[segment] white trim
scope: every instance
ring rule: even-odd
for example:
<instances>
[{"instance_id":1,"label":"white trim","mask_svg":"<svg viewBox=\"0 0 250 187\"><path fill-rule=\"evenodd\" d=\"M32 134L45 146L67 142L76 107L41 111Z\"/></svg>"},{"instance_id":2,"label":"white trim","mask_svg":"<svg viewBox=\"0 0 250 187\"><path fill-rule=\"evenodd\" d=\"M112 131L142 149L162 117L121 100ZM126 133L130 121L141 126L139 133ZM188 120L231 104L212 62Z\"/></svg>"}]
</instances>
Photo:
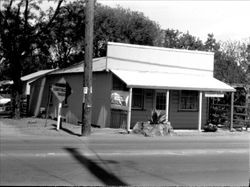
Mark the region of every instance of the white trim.
<instances>
[{"instance_id":1,"label":"white trim","mask_svg":"<svg viewBox=\"0 0 250 187\"><path fill-rule=\"evenodd\" d=\"M131 118L131 114L132 102L132 88L129 88L129 99L128 106L127 121L127 130L129 134L130 131Z\"/></svg>"},{"instance_id":2,"label":"white trim","mask_svg":"<svg viewBox=\"0 0 250 187\"><path fill-rule=\"evenodd\" d=\"M233 128L233 120L234 106L234 92L232 92L231 95L231 108L230 121L230 130L234 129Z\"/></svg>"},{"instance_id":3,"label":"white trim","mask_svg":"<svg viewBox=\"0 0 250 187\"><path fill-rule=\"evenodd\" d=\"M170 121L169 120L169 90L167 90L166 93L166 122Z\"/></svg>"},{"instance_id":4,"label":"white trim","mask_svg":"<svg viewBox=\"0 0 250 187\"><path fill-rule=\"evenodd\" d=\"M170 48L160 47L155 47L142 45L128 44L124 43L108 42L108 45L119 46L127 47L131 48L148 49L162 51L169 51L185 53L201 54L210 55L214 55L214 53L212 52L199 51L195 50L179 49Z\"/></svg>"},{"instance_id":5,"label":"white trim","mask_svg":"<svg viewBox=\"0 0 250 187\"><path fill-rule=\"evenodd\" d=\"M203 96L202 91L200 91L199 94L199 110L198 125L198 131L201 131L202 115L202 94Z\"/></svg>"},{"instance_id":6,"label":"white trim","mask_svg":"<svg viewBox=\"0 0 250 187\"><path fill-rule=\"evenodd\" d=\"M59 102L58 106L58 110L57 123L57 128L55 129L59 130L60 128L61 119L61 115L62 111L61 113L62 107L62 102Z\"/></svg>"}]
</instances>

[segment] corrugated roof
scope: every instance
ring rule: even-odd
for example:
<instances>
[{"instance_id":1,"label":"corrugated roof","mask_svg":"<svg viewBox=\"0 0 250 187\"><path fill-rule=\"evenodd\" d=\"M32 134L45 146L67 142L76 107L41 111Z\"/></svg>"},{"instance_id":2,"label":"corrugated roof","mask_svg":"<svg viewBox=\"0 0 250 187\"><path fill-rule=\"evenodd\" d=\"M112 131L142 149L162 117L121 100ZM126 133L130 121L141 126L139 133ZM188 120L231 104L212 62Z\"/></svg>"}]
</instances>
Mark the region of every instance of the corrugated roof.
<instances>
[{"instance_id":1,"label":"corrugated roof","mask_svg":"<svg viewBox=\"0 0 250 187\"><path fill-rule=\"evenodd\" d=\"M55 70L56 69L50 69L46 70L41 70L27 75L22 77L21 78L22 81L28 81L34 79L35 79L46 74Z\"/></svg>"},{"instance_id":2,"label":"corrugated roof","mask_svg":"<svg viewBox=\"0 0 250 187\"><path fill-rule=\"evenodd\" d=\"M60 69L57 70L51 73L52 74L58 74L75 73L79 73L83 72L83 61L81 62L66 68ZM100 57L102 58L97 58L93 59L93 72L102 71L106 69L106 57Z\"/></svg>"},{"instance_id":3,"label":"corrugated roof","mask_svg":"<svg viewBox=\"0 0 250 187\"><path fill-rule=\"evenodd\" d=\"M209 76L205 76L186 74L169 73L159 72L138 71L124 70L110 70L118 77L127 84L128 87L140 88L157 89L161 89L184 90L188 90L211 91L217 91L232 92L236 90L228 85L214 78Z\"/></svg>"}]
</instances>

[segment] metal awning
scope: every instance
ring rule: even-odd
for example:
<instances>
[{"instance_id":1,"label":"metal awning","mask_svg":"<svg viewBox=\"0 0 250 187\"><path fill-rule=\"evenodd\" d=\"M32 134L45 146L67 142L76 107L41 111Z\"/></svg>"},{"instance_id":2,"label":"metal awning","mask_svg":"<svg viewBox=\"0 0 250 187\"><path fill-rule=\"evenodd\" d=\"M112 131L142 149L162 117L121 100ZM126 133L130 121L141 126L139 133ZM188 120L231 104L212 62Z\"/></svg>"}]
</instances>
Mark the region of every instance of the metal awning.
<instances>
[{"instance_id":1,"label":"metal awning","mask_svg":"<svg viewBox=\"0 0 250 187\"><path fill-rule=\"evenodd\" d=\"M210 76L206 76L194 75L179 73L156 72L142 71L138 71L124 70L112 69L111 71L123 81L127 84L128 87L135 88L159 89L184 90L192 90L205 91L228 92L234 92L235 90L234 88Z\"/></svg>"}]
</instances>

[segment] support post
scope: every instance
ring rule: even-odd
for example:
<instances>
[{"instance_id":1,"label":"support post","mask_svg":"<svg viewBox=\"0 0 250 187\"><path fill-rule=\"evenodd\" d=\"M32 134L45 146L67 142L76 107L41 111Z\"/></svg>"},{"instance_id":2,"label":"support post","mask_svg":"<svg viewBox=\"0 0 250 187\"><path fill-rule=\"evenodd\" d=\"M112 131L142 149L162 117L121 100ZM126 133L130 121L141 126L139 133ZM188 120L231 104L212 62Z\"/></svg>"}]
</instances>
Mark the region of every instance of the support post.
<instances>
[{"instance_id":1,"label":"support post","mask_svg":"<svg viewBox=\"0 0 250 187\"><path fill-rule=\"evenodd\" d=\"M92 109L92 65L93 45L93 36L94 16L94 5L95 1L91 0L86 0L85 14L85 44L84 67L84 75L83 79L84 85L83 92L83 97L84 102L82 105L82 125L81 134L82 136L86 136L90 135L91 131L91 127Z\"/></svg>"},{"instance_id":2,"label":"support post","mask_svg":"<svg viewBox=\"0 0 250 187\"><path fill-rule=\"evenodd\" d=\"M60 128L61 120L61 112L62 106L62 102L59 102L58 106L58 110L57 123L57 130L61 129Z\"/></svg>"},{"instance_id":3,"label":"support post","mask_svg":"<svg viewBox=\"0 0 250 187\"><path fill-rule=\"evenodd\" d=\"M131 114L132 102L132 88L130 88L129 91L129 97L128 106L127 121L127 130L129 134L130 131L131 118Z\"/></svg>"},{"instance_id":4,"label":"support post","mask_svg":"<svg viewBox=\"0 0 250 187\"><path fill-rule=\"evenodd\" d=\"M233 120L234 106L234 92L232 92L231 95L231 109L230 122L230 131L232 131L233 127Z\"/></svg>"},{"instance_id":5,"label":"support post","mask_svg":"<svg viewBox=\"0 0 250 187\"><path fill-rule=\"evenodd\" d=\"M166 122L170 121L169 120L169 90L167 90L166 95Z\"/></svg>"},{"instance_id":6,"label":"support post","mask_svg":"<svg viewBox=\"0 0 250 187\"><path fill-rule=\"evenodd\" d=\"M199 115L198 119L199 117L198 122L198 131L201 131L202 117L202 91L200 91L199 94Z\"/></svg>"}]
</instances>

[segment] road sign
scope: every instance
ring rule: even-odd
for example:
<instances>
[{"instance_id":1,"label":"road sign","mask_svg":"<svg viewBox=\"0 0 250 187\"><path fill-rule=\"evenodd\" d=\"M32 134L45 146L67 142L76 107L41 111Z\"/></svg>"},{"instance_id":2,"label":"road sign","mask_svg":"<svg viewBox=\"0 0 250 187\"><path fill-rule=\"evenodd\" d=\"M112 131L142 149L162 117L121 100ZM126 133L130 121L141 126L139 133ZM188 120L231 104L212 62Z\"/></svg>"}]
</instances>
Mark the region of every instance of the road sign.
<instances>
[{"instance_id":1,"label":"road sign","mask_svg":"<svg viewBox=\"0 0 250 187\"><path fill-rule=\"evenodd\" d=\"M51 90L57 98L60 101L58 102L63 102L65 100L66 96L66 87L67 89L66 80L63 78L61 78L58 82L52 85Z\"/></svg>"}]
</instances>

